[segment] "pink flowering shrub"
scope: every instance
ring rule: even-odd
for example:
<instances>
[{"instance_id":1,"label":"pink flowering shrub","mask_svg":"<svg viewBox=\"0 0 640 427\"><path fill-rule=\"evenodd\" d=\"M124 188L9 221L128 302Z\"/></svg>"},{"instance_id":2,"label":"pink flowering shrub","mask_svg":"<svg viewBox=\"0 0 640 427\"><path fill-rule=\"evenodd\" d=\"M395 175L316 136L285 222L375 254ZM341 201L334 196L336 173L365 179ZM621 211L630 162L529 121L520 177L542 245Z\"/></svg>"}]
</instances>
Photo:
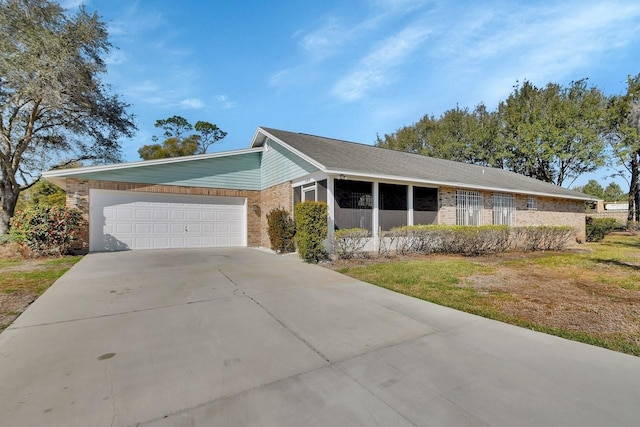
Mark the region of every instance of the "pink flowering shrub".
<instances>
[{"instance_id":1,"label":"pink flowering shrub","mask_svg":"<svg viewBox=\"0 0 640 427\"><path fill-rule=\"evenodd\" d=\"M46 255L63 255L69 253L73 241L80 233L85 224L82 214L79 210L56 206L36 206L25 210L16 212L10 222L10 239L28 246L35 256Z\"/></svg>"}]
</instances>

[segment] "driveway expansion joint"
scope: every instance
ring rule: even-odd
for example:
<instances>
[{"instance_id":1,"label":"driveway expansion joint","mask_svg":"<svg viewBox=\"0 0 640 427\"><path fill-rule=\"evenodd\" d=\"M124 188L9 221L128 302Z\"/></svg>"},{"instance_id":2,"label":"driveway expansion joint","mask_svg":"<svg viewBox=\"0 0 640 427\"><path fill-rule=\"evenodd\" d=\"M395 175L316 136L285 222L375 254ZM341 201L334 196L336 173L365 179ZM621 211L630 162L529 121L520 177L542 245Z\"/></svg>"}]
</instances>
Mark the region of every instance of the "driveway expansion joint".
<instances>
[{"instance_id":1,"label":"driveway expansion joint","mask_svg":"<svg viewBox=\"0 0 640 427\"><path fill-rule=\"evenodd\" d=\"M231 282L242 295L249 299L253 302L278 323L297 339L314 352L325 361L329 364L331 364L331 360L309 342L299 335L283 322L279 319L258 301L256 299L249 295L235 282L224 272L222 270L218 269L219 272ZM234 293L235 296L235 290Z\"/></svg>"}]
</instances>

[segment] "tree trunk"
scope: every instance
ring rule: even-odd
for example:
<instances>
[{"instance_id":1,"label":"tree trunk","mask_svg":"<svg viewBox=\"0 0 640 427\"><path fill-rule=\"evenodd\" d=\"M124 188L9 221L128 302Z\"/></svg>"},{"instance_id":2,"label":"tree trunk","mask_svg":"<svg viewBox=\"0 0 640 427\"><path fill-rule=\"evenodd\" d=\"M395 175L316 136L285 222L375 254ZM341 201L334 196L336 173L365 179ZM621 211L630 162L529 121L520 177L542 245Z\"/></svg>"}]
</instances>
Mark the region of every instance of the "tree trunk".
<instances>
[{"instance_id":1,"label":"tree trunk","mask_svg":"<svg viewBox=\"0 0 640 427\"><path fill-rule=\"evenodd\" d=\"M631 177L628 199L628 215L627 219L628 221L627 226L629 229L636 230L637 228L638 215L640 208L638 205L639 187L639 174L640 172L638 158L634 153L630 163Z\"/></svg>"},{"instance_id":2,"label":"tree trunk","mask_svg":"<svg viewBox=\"0 0 640 427\"><path fill-rule=\"evenodd\" d=\"M10 184L6 184L1 190L2 192L0 196L2 202L2 206L0 208L0 235L3 235L7 233L9 229L9 222L14 213L16 204L17 204L19 192L14 192Z\"/></svg>"}]
</instances>

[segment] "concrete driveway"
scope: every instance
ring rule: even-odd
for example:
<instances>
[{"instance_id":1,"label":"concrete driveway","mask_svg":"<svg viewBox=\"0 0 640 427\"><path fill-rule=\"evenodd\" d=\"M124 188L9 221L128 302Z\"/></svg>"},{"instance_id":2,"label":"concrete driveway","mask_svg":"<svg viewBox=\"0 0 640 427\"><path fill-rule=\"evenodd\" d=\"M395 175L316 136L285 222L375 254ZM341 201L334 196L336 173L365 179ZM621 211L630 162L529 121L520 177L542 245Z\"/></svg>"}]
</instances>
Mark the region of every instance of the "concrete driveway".
<instances>
[{"instance_id":1,"label":"concrete driveway","mask_svg":"<svg viewBox=\"0 0 640 427\"><path fill-rule=\"evenodd\" d=\"M15 323L0 335L0 425L5 426L189 426L406 425L445 426L638 425L640 414L640 359L480 318L390 292L319 267L303 264L294 256L279 256L251 249L122 252L88 255L46 292Z\"/></svg>"}]
</instances>

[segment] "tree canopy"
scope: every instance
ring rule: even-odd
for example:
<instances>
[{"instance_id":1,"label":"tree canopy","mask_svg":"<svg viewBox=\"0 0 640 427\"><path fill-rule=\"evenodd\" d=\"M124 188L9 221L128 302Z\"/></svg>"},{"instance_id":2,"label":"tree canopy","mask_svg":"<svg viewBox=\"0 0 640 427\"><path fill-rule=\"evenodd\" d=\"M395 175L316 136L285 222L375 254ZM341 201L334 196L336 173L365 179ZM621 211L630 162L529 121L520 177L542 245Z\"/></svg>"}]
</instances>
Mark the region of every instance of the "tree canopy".
<instances>
[{"instance_id":1,"label":"tree canopy","mask_svg":"<svg viewBox=\"0 0 640 427\"><path fill-rule=\"evenodd\" d=\"M609 130L608 137L615 160L615 164L624 168L617 174L624 175L624 169L630 175L628 199L629 205L628 220L637 223L640 219L640 74L633 76L628 76L626 94L618 96L613 96L609 103Z\"/></svg>"},{"instance_id":2,"label":"tree canopy","mask_svg":"<svg viewBox=\"0 0 640 427\"><path fill-rule=\"evenodd\" d=\"M504 168L558 185L570 184L583 173L594 171L605 164L605 142L602 136L606 128L606 98L597 88L588 88L585 80L579 80L566 87L551 83L541 89L527 81L515 85L513 91L506 100L502 101L496 111L489 111L483 103L470 110L458 107L447 111L438 118L427 115L415 124L398 129L395 133L376 139L377 146L419 153L436 157L476 164Z\"/></svg>"},{"instance_id":3,"label":"tree canopy","mask_svg":"<svg viewBox=\"0 0 640 427\"><path fill-rule=\"evenodd\" d=\"M135 129L133 117L125 110L129 107L100 80L107 69L102 58L111 50L106 27L96 14L89 14L82 6L75 15L68 16L59 4L46 0L0 0L0 118L0 235L6 232L20 192L36 183L41 171L57 165L68 164L81 160L96 162L109 162L120 160L120 138L132 136Z\"/></svg>"},{"instance_id":4,"label":"tree canopy","mask_svg":"<svg viewBox=\"0 0 640 427\"><path fill-rule=\"evenodd\" d=\"M219 129L217 125L203 121L199 121L192 125L184 118L180 116L173 116L169 118L156 121L155 127L162 129L165 140L161 143L156 142L160 139L156 136L153 137L154 144L144 145L137 151L143 160L148 160L183 156L206 153L210 146L226 137L227 133ZM196 133L190 133L195 130Z\"/></svg>"}]
</instances>

